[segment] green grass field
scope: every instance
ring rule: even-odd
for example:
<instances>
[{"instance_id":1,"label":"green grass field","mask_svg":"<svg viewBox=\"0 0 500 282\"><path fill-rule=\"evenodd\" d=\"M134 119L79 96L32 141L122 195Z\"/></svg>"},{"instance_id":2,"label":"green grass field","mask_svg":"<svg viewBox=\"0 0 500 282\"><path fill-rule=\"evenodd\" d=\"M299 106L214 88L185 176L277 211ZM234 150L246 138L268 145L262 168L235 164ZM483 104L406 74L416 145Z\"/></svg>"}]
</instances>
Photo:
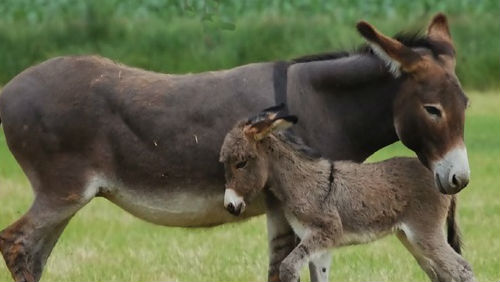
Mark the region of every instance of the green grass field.
<instances>
[{"instance_id":1,"label":"green grass field","mask_svg":"<svg viewBox=\"0 0 500 282\"><path fill-rule=\"evenodd\" d=\"M135 218L103 199L95 199L77 214L66 229L49 259L42 281L265 281L267 271L267 238L264 217L257 217L246 222L205 229L187 229L156 226ZM459 220L463 233L465 245L464 255L472 265L479 281L498 281L500 276L500 96L497 91L485 93L470 93L471 105L467 113L466 137L472 173L471 183L460 195ZM331 281L426 281L426 277L411 256L394 237L389 237L371 244L344 248L334 251ZM22 215L27 209L32 198L32 191L6 147L4 135L0 132L0 225L2 229ZM413 155L399 143L377 152L370 160L379 160L398 155ZM0 266L0 281L9 281L10 275L2 262ZM310 281L304 270L302 281Z\"/></svg>"}]
</instances>

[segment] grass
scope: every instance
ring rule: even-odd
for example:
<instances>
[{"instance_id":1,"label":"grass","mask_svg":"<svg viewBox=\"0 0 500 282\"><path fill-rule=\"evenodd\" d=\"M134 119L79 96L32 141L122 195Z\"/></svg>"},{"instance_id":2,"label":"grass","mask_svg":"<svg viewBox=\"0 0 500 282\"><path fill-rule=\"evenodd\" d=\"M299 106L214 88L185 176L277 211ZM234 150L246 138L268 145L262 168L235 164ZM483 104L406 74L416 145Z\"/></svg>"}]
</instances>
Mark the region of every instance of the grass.
<instances>
[{"instance_id":1,"label":"grass","mask_svg":"<svg viewBox=\"0 0 500 282\"><path fill-rule=\"evenodd\" d=\"M265 281L267 271L267 241L264 217L257 217L243 223L231 224L205 229L187 229L156 226L135 218L103 199L96 199L81 210L69 224L55 248L48 262L42 281L251 281ZM463 232L465 244L464 257L471 263L479 281L498 281L500 277L500 190L500 96L498 92L478 93L470 94L471 106L467 113L466 137L472 173L471 183L460 195L459 220ZM370 244L343 248L334 251L330 281L426 281L426 277L409 254L394 237L389 237ZM3 228L21 216L28 207L32 198L31 189L6 147L4 137L0 132L0 228ZM370 161L385 159L396 155L413 155L398 143L379 151ZM2 262L0 266L0 281L9 281L10 276ZM304 270L302 281L310 281Z\"/></svg>"}]
</instances>

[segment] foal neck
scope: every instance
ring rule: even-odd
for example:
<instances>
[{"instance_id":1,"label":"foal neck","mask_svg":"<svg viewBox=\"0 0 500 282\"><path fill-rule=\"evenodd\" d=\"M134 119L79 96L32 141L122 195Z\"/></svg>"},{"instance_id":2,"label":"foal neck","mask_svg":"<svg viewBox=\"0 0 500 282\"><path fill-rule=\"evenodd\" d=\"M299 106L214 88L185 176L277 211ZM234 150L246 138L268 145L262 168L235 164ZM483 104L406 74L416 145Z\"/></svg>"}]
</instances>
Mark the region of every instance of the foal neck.
<instances>
[{"instance_id":1,"label":"foal neck","mask_svg":"<svg viewBox=\"0 0 500 282\"><path fill-rule=\"evenodd\" d=\"M262 150L268 162L269 176L268 185L270 189L280 201L285 202L293 201L298 198L304 198L309 192L327 190L332 181L333 166L329 160L302 152L299 147L303 146L287 139L286 135L280 134L278 135L270 135L262 141Z\"/></svg>"}]
</instances>

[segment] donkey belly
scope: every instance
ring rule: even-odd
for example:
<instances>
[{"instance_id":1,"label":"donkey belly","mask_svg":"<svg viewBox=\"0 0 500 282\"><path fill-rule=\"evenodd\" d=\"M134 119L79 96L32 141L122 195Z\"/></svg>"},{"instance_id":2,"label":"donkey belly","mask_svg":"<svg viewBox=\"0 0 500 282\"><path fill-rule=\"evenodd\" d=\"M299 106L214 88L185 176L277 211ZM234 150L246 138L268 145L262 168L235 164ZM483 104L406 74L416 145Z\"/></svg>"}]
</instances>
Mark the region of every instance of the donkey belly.
<instances>
[{"instance_id":1,"label":"donkey belly","mask_svg":"<svg viewBox=\"0 0 500 282\"><path fill-rule=\"evenodd\" d=\"M150 187L132 187L125 184L112 183L106 180L106 187L101 187L102 191L101 195L130 213L137 217L152 223L166 226L187 227L204 227L217 225L237 221L265 213L265 203L263 196L259 197L248 207L248 211L243 216L237 217L232 215L224 209L223 203L224 193L224 189L215 189L221 187L205 187L201 190L199 186L192 185L178 186L169 186L156 188Z\"/></svg>"}]
</instances>

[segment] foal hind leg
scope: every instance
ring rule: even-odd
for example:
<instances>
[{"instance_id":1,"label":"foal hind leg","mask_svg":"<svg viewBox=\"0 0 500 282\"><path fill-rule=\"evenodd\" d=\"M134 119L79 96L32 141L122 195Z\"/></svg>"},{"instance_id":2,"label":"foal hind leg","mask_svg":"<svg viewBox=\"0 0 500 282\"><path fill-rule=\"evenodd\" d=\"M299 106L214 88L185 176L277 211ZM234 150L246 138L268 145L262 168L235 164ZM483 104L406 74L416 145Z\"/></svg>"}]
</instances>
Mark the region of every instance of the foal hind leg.
<instances>
[{"instance_id":1,"label":"foal hind leg","mask_svg":"<svg viewBox=\"0 0 500 282\"><path fill-rule=\"evenodd\" d=\"M470 265L462 256L455 252L451 246L445 241L443 235L443 239L438 242L424 243L418 244L425 256L431 260L435 264L435 268L438 276L441 281L456 281L471 282L476 281Z\"/></svg>"},{"instance_id":2,"label":"foal hind leg","mask_svg":"<svg viewBox=\"0 0 500 282\"><path fill-rule=\"evenodd\" d=\"M34 201L29 211L17 221L5 229L0 234L0 250L5 260L7 267L15 281L27 281L25 282L39 281L46 261L59 237L72 216L89 201L80 201L73 199L61 199L53 198L49 199L43 196L37 196Z\"/></svg>"},{"instance_id":3,"label":"foal hind leg","mask_svg":"<svg viewBox=\"0 0 500 282\"><path fill-rule=\"evenodd\" d=\"M419 265L424 271L432 282L439 282L440 280L437 275L436 271L433 267L431 261L418 252L416 248L411 244L404 232L400 231L396 233L396 234L398 238L401 242L414 257L417 262Z\"/></svg>"},{"instance_id":4,"label":"foal hind leg","mask_svg":"<svg viewBox=\"0 0 500 282\"><path fill-rule=\"evenodd\" d=\"M470 265L462 256L455 252L451 246L446 241L444 234L440 227L428 234L415 232L409 239L407 235L409 243L417 254L421 257L426 259L431 265L436 277L434 281L458 281L469 282L476 281Z\"/></svg>"}]
</instances>

